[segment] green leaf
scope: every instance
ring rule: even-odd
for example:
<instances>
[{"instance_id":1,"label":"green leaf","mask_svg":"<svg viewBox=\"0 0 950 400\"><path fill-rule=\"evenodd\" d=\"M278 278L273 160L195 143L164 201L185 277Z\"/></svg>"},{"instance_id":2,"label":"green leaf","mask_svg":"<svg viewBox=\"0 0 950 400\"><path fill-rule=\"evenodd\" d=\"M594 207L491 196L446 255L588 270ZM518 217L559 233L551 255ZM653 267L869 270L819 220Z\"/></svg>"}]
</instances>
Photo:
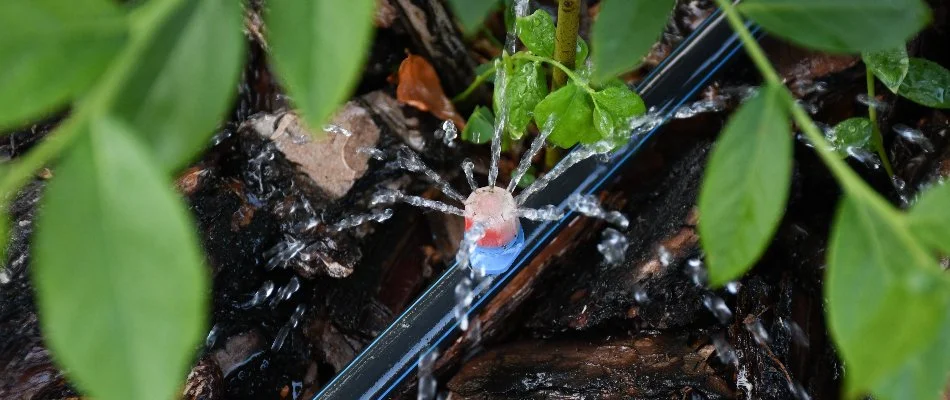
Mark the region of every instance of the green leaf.
<instances>
[{"instance_id":1,"label":"green leaf","mask_svg":"<svg viewBox=\"0 0 950 400\"><path fill-rule=\"evenodd\" d=\"M899 95L925 106L936 108L950 108L950 71L936 63L922 58L911 58L907 75L899 89Z\"/></svg>"},{"instance_id":2,"label":"green leaf","mask_svg":"<svg viewBox=\"0 0 950 400\"><path fill-rule=\"evenodd\" d=\"M508 134L516 140L521 138L532 118L532 111L548 92L547 84L541 62L519 60L508 58L500 62L499 68L506 68L507 72L505 83L496 82L493 94L493 104L497 115L507 111L507 120L505 127Z\"/></svg>"},{"instance_id":3,"label":"green leaf","mask_svg":"<svg viewBox=\"0 0 950 400\"><path fill-rule=\"evenodd\" d=\"M244 39L241 32L242 22L241 2L230 0L205 0L201 1L183 1L148 35L141 39L146 41L131 71L124 79L111 105L110 113L132 126L150 149L159 163L167 170L181 168L207 146L210 137L230 106L235 93L244 53Z\"/></svg>"},{"instance_id":4,"label":"green leaf","mask_svg":"<svg viewBox=\"0 0 950 400\"><path fill-rule=\"evenodd\" d=\"M209 282L195 231L185 205L129 127L108 117L98 121L68 149L46 191L35 238L33 274L44 336L56 359L77 385L91 397L106 400L120 399L163 400L175 398L185 377L205 327Z\"/></svg>"},{"instance_id":5,"label":"green leaf","mask_svg":"<svg viewBox=\"0 0 950 400\"><path fill-rule=\"evenodd\" d=\"M935 259L916 242L901 215L873 192L868 191L860 197L850 196L841 201L828 248L828 264L825 285L829 328L848 370L846 378L848 397L869 392L879 399L937 399L945 386L950 360L950 284Z\"/></svg>"},{"instance_id":6,"label":"green leaf","mask_svg":"<svg viewBox=\"0 0 950 400\"><path fill-rule=\"evenodd\" d=\"M555 124L548 139L550 143L562 148L569 148L579 142L586 144L597 142L603 136L595 129L593 118L594 104L590 94L570 79L565 86L551 93L538 104L534 111L536 124L541 126L551 118Z\"/></svg>"},{"instance_id":7,"label":"green leaf","mask_svg":"<svg viewBox=\"0 0 950 400\"><path fill-rule=\"evenodd\" d=\"M575 65L577 70L583 69L585 65L587 58L589 54L589 47L585 40L578 35L577 42L577 46L575 60Z\"/></svg>"},{"instance_id":8,"label":"green leaf","mask_svg":"<svg viewBox=\"0 0 950 400\"><path fill-rule=\"evenodd\" d=\"M462 139L471 143L480 144L488 143L492 140L494 129L494 123L495 117L492 112L488 107L480 106L476 106L472 114L469 118L462 132Z\"/></svg>"},{"instance_id":9,"label":"green leaf","mask_svg":"<svg viewBox=\"0 0 950 400\"><path fill-rule=\"evenodd\" d=\"M887 49L901 46L931 20L930 10L923 0L744 0L738 7L741 12L771 33L797 44L813 49L837 53L854 53Z\"/></svg>"},{"instance_id":10,"label":"green leaf","mask_svg":"<svg viewBox=\"0 0 950 400\"><path fill-rule=\"evenodd\" d=\"M843 121L834 126L832 133L828 138L831 145L835 152L842 157L846 157L849 155L847 149L850 147L857 148L861 148L874 151L871 139L873 135L873 126L870 120L864 117L854 117Z\"/></svg>"},{"instance_id":11,"label":"green leaf","mask_svg":"<svg viewBox=\"0 0 950 400\"><path fill-rule=\"evenodd\" d=\"M555 45L555 26L552 17L545 10L538 9L532 14L526 17L517 18L516 25L516 31L519 38L528 50L537 55L549 58L553 56Z\"/></svg>"},{"instance_id":12,"label":"green leaf","mask_svg":"<svg viewBox=\"0 0 950 400\"><path fill-rule=\"evenodd\" d=\"M919 240L934 250L944 255L950 255L950 185L941 183L923 193L917 202L909 212L908 217L911 231L917 236Z\"/></svg>"},{"instance_id":13,"label":"green leaf","mask_svg":"<svg viewBox=\"0 0 950 400\"><path fill-rule=\"evenodd\" d=\"M594 73L595 81L603 81L636 67L648 53L663 31L676 2L672 0L603 0L598 17L592 28L592 38Z\"/></svg>"},{"instance_id":14,"label":"green leaf","mask_svg":"<svg viewBox=\"0 0 950 400\"><path fill-rule=\"evenodd\" d=\"M909 61L905 46L901 45L897 47L862 53L862 58L866 65L870 68L874 75L884 83L892 92L897 93L898 89L907 75L909 67Z\"/></svg>"},{"instance_id":15,"label":"green leaf","mask_svg":"<svg viewBox=\"0 0 950 400\"><path fill-rule=\"evenodd\" d=\"M473 34L482 23L492 9L498 4L498 0L447 0L460 22L464 31L468 34Z\"/></svg>"},{"instance_id":16,"label":"green leaf","mask_svg":"<svg viewBox=\"0 0 950 400\"><path fill-rule=\"evenodd\" d=\"M124 44L127 36L126 18L114 2L106 0L80 0L69 2L54 0L8 0L0 4L0 26L5 27L0 39L0 131L42 116L63 106L92 86Z\"/></svg>"},{"instance_id":17,"label":"green leaf","mask_svg":"<svg viewBox=\"0 0 950 400\"><path fill-rule=\"evenodd\" d=\"M761 90L758 95L740 107L727 124L709 158L698 203L700 212L699 231L709 270L710 284L720 286L743 275L759 258L767 248L784 212L790 183L792 162L792 137L786 112L787 93L784 88L770 85Z\"/></svg>"},{"instance_id":18,"label":"green leaf","mask_svg":"<svg viewBox=\"0 0 950 400\"><path fill-rule=\"evenodd\" d=\"M594 105L593 121L596 128L605 138L612 138L619 146L629 141L630 128L630 121L633 117L644 114L646 110L645 104L640 97L625 85L621 83L620 85L612 85L592 94Z\"/></svg>"},{"instance_id":19,"label":"green leaf","mask_svg":"<svg viewBox=\"0 0 950 400\"><path fill-rule=\"evenodd\" d=\"M282 0L269 3L266 17L271 54L276 71L308 125L315 127L323 126L340 104L347 99L362 73L362 67L372 40L375 0L354 0L343 3L331 1L295 0Z\"/></svg>"},{"instance_id":20,"label":"green leaf","mask_svg":"<svg viewBox=\"0 0 950 400\"><path fill-rule=\"evenodd\" d=\"M536 181L535 169L532 165L522 176L517 185L520 188L525 188L529 186Z\"/></svg>"}]
</instances>

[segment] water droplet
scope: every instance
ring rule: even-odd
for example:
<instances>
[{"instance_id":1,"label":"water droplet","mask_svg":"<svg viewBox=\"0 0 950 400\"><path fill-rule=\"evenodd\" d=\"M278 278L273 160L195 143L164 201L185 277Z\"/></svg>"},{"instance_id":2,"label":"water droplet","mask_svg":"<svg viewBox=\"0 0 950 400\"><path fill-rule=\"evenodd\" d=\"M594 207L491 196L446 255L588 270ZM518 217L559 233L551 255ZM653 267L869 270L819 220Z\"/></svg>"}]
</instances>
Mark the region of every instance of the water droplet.
<instances>
[{"instance_id":1,"label":"water droplet","mask_svg":"<svg viewBox=\"0 0 950 400\"><path fill-rule=\"evenodd\" d=\"M896 124L892 128L900 137L908 142L918 145L924 152L931 153L935 151L935 149L932 143L921 131L902 124Z\"/></svg>"},{"instance_id":2,"label":"water droplet","mask_svg":"<svg viewBox=\"0 0 950 400\"><path fill-rule=\"evenodd\" d=\"M730 345L723 335L717 334L712 336L712 342L716 350L718 358L725 364L738 365L738 361L739 361L734 348Z\"/></svg>"},{"instance_id":3,"label":"water droplet","mask_svg":"<svg viewBox=\"0 0 950 400\"><path fill-rule=\"evenodd\" d=\"M350 137L354 134L347 129L337 125L331 124L327 124L323 126L323 130L326 132L341 135L345 137Z\"/></svg>"},{"instance_id":4,"label":"water droplet","mask_svg":"<svg viewBox=\"0 0 950 400\"><path fill-rule=\"evenodd\" d=\"M857 101L862 104L870 108L880 111L886 111L889 105L885 102L869 96L865 93L861 93L856 96Z\"/></svg>"},{"instance_id":5,"label":"water droplet","mask_svg":"<svg viewBox=\"0 0 950 400\"><path fill-rule=\"evenodd\" d=\"M724 324L728 323L732 316L732 312L725 303L723 299L710 293L706 293L703 298L703 303L707 309L709 309L720 322Z\"/></svg>"},{"instance_id":6,"label":"water droplet","mask_svg":"<svg viewBox=\"0 0 950 400\"><path fill-rule=\"evenodd\" d=\"M745 323L745 327L752 335L757 344L763 346L767 345L770 341L769 335L767 331L764 327L759 319L754 319Z\"/></svg>"},{"instance_id":7,"label":"water droplet","mask_svg":"<svg viewBox=\"0 0 950 400\"><path fill-rule=\"evenodd\" d=\"M623 262L629 244L627 238L620 232L612 228L606 228L603 232L601 241L597 246L598 251L604 256L604 261L609 265L617 265Z\"/></svg>"},{"instance_id":8,"label":"water droplet","mask_svg":"<svg viewBox=\"0 0 950 400\"><path fill-rule=\"evenodd\" d=\"M672 255L665 246L659 246L657 250L658 257L660 262L664 267L668 267L672 263L673 259Z\"/></svg>"}]
</instances>

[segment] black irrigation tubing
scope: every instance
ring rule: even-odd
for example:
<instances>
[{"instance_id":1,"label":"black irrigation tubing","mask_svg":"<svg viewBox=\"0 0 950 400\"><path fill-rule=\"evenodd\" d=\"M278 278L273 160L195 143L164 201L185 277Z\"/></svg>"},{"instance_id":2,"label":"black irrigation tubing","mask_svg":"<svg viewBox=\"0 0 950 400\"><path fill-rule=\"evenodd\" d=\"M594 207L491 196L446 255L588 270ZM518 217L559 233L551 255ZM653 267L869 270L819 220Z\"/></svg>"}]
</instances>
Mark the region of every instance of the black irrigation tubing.
<instances>
[{"instance_id":1,"label":"black irrigation tubing","mask_svg":"<svg viewBox=\"0 0 950 400\"><path fill-rule=\"evenodd\" d=\"M469 271L461 269L457 264L451 267L323 389L313 399L372 399L387 398L415 372L420 357L446 346L459 335L458 322L453 316L456 284L469 276ZM733 32L722 14L716 11L639 85L637 90L646 104L662 115L664 123L670 119L677 109L696 94L741 48L741 41ZM565 208L568 197L575 193L586 194L593 193L621 170L648 139L660 129L662 125L648 133L636 138L604 162L588 159L572 167L543 190L531 197L525 206L534 207L550 204ZM511 267L499 274L487 276L473 291L474 297L469 313L474 314L497 294L518 271L532 260L572 217L569 213L559 221L539 223L524 220L525 245Z\"/></svg>"}]
</instances>

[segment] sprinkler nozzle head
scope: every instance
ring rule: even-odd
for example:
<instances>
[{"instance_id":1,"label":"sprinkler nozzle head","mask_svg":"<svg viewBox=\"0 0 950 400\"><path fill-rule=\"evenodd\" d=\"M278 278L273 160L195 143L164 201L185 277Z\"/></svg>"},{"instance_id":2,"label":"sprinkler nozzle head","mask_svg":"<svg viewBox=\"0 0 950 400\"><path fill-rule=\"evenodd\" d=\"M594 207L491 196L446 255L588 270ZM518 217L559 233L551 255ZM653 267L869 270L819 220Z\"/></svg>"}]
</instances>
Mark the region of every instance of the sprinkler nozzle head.
<instances>
[{"instance_id":1,"label":"sprinkler nozzle head","mask_svg":"<svg viewBox=\"0 0 950 400\"><path fill-rule=\"evenodd\" d=\"M516 213L517 206L511 194L503 188L491 186L477 189L465 200L464 215L466 232L475 224L482 224L485 228L485 234L476 244L482 247L502 247L513 241L516 237L520 228L520 223Z\"/></svg>"}]
</instances>

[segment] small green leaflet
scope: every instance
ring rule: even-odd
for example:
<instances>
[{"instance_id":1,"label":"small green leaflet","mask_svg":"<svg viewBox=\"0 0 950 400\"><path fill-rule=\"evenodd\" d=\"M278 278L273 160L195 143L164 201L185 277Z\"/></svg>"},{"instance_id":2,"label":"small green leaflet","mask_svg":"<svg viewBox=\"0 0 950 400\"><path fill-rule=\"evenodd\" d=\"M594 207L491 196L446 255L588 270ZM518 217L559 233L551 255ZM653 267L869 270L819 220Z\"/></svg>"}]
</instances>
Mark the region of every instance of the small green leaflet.
<instances>
[{"instance_id":1,"label":"small green leaflet","mask_svg":"<svg viewBox=\"0 0 950 400\"><path fill-rule=\"evenodd\" d=\"M362 72L362 66L368 53L367 49L372 37L376 0L349 0L342 6L338 1L280 0L268 4L269 13L265 16L269 33L268 37L273 64L279 76L308 125L317 127L322 126L335 110L349 95Z\"/></svg>"},{"instance_id":2,"label":"small green leaflet","mask_svg":"<svg viewBox=\"0 0 950 400\"><path fill-rule=\"evenodd\" d=\"M594 81L603 82L623 72L631 70L646 56L663 31L676 2L675 0L603 0L598 17L592 28L592 40L594 72Z\"/></svg>"},{"instance_id":3,"label":"small green leaflet","mask_svg":"<svg viewBox=\"0 0 950 400\"><path fill-rule=\"evenodd\" d=\"M871 70L876 77L882 81L892 92L897 93L898 89L907 75L909 67L909 59L903 43L901 46L881 50L862 53L862 59Z\"/></svg>"},{"instance_id":4,"label":"small green leaflet","mask_svg":"<svg viewBox=\"0 0 950 400\"><path fill-rule=\"evenodd\" d=\"M899 95L925 106L936 108L950 109L950 71L938 64L922 58L910 58L908 72L898 91Z\"/></svg>"},{"instance_id":5,"label":"small green leaflet","mask_svg":"<svg viewBox=\"0 0 950 400\"><path fill-rule=\"evenodd\" d=\"M792 137L786 112L789 96L784 87L767 85L754 98L741 106L731 117L710 155L698 201L700 214L699 231L709 270L710 285L720 286L743 275L759 258L768 246L784 212L790 184L792 163Z\"/></svg>"},{"instance_id":6,"label":"small green leaflet","mask_svg":"<svg viewBox=\"0 0 950 400\"><path fill-rule=\"evenodd\" d=\"M478 27L481 26L482 22L493 8L498 4L498 0L447 0L452 8L456 16L460 21L462 27L466 34L470 35L476 32Z\"/></svg>"},{"instance_id":7,"label":"small green leaflet","mask_svg":"<svg viewBox=\"0 0 950 400\"><path fill-rule=\"evenodd\" d=\"M504 83L496 81L493 96L493 104L496 114L507 113L506 132L514 139L520 139L532 118L532 111L548 92L547 84L541 62L514 59L506 57L499 62L499 68L507 68L506 78Z\"/></svg>"},{"instance_id":8,"label":"small green leaflet","mask_svg":"<svg viewBox=\"0 0 950 400\"><path fill-rule=\"evenodd\" d=\"M472 114L469 118L462 132L462 139L469 142L477 144L483 144L491 141L494 133L494 123L495 117L492 112L488 107L480 106L476 106Z\"/></svg>"},{"instance_id":9,"label":"small green leaflet","mask_svg":"<svg viewBox=\"0 0 950 400\"><path fill-rule=\"evenodd\" d=\"M843 121L834 126L830 134L826 136L836 153L843 157L848 157L848 147L857 148L861 148L874 151L871 139L873 135L873 127L871 122L868 118L860 117L854 117Z\"/></svg>"},{"instance_id":10,"label":"small green leaflet","mask_svg":"<svg viewBox=\"0 0 950 400\"><path fill-rule=\"evenodd\" d=\"M116 89L118 93L111 97L109 113L129 124L140 134L158 162L169 172L185 165L204 149L215 129L230 106L241 70L245 41L241 33L242 19L242 4L231 0L180 1L148 34L146 41L139 46L130 48L135 63ZM141 7L163 6L163 3L147 3Z\"/></svg>"},{"instance_id":11,"label":"small green leaflet","mask_svg":"<svg viewBox=\"0 0 950 400\"><path fill-rule=\"evenodd\" d=\"M909 212L908 219L911 230L921 242L925 243L936 252L946 255L950 255L950 185L943 183L937 183L936 186L925 191L914 206Z\"/></svg>"},{"instance_id":12,"label":"small green leaflet","mask_svg":"<svg viewBox=\"0 0 950 400\"><path fill-rule=\"evenodd\" d=\"M94 398L104 400L168 400L178 395L206 326L209 281L195 229L184 204L161 169L127 126L112 118L103 118L94 122L66 151L46 191L37 224L32 271L44 335L58 362L83 392Z\"/></svg>"},{"instance_id":13,"label":"small green leaflet","mask_svg":"<svg viewBox=\"0 0 950 400\"><path fill-rule=\"evenodd\" d=\"M932 19L930 9L923 0L745 0L737 6L741 12L764 28L768 32L808 48L837 53L855 53L893 48L902 45Z\"/></svg>"},{"instance_id":14,"label":"small green leaflet","mask_svg":"<svg viewBox=\"0 0 950 400\"><path fill-rule=\"evenodd\" d=\"M125 15L112 0L86 0L66 2L57 0L8 0L0 3L0 26L5 27L0 39L0 131L42 116L64 106L94 84L126 41L128 32Z\"/></svg>"},{"instance_id":15,"label":"small green leaflet","mask_svg":"<svg viewBox=\"0 0 950 400\"><path fill-rule=\"evenodd\" d=\"M645 104L640 97L620 81L592 94L594 105L593 121L596 128L601 134L603 138L610 138L619 146L624 144L629 140L630 128L629 123L632 118L644 114L646 110Z\"/></svg>"},{"instance_id":16,"label":"small green leaflet","mask_svg":"<svg viewBox=\"0 0 950 400\"><path fill-rule=\"evenodd\" d=\"M555 45L555 26L551 15L545 11L539 9L529 16L517 18L516 25L516 30L518 37L529 51L537 55L549 58L553 56Z\"/></svg>"},{"instance_id":17,"label":"small green leaflet","mask_svg":"<svg viewBox=\"0 0 950 400\"><path fill-rule=\"evenodd\" d=\"M909 230L905 217L874 192L869 190L859 196L848 196L841 202L828 247L828 264L825 285L829 329L843 359L848 366L846 397L853 398L860 394L871 394L882 400L938 399L945 386L947 373L950 368L950 282L934 258Z\"/></svg>"},{"instance_id":18,"label":"small green leaflet","mask_svg":"<svg viewBox=\"0 0 950 400\"><path fill-rule=\"evenodd\" d=\"M565 86L551 93L538 104L534 111L534 117L537 125L542 125L541 121L546 121L554 115L554 127L548 139L550 143L562 148L569 148L579 142L586 144L593 143L601 139L601 135L594 126L593 118L594 106L593 100L590 94L570 79Z\"/></svg>"}]
</instances>

